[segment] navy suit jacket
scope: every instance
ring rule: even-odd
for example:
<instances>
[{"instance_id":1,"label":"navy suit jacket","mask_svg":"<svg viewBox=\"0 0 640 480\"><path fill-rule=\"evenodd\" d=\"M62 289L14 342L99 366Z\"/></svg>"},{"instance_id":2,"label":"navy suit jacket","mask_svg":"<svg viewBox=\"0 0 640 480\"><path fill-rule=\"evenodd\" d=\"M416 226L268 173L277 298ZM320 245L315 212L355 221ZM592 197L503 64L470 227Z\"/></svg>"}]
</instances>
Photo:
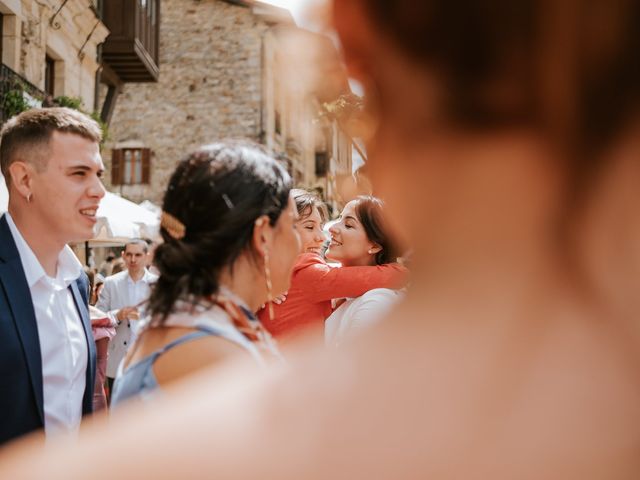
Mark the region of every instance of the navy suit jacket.
<instances>
[{"instance_id":1,"label":"navy suit jacket","mask_svg":"<svg viewBox=\"0 0 640 480\"><path fill-rule=\"evenodd\" d=\"M20 257L7 222L5 214L0 219L0 445L19 436L44 427L42 363L38 331L32 299ZM88 282L85 273L69 286L83 324L89 355L82 409L84 414L91 413L95 378L96 358L95 345L92 334L87 304Z\"/></svg>"}]
</instances>

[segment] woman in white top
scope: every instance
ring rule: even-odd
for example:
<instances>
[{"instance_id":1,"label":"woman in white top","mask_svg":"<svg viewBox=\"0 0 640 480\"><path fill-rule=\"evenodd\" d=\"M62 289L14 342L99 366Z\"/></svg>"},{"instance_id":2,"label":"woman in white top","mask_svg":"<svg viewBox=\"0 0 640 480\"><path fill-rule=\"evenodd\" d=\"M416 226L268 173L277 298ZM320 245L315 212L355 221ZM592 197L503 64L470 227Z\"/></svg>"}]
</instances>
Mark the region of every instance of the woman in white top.
<instances>
[{"instance_id":1,"label":"woman in white top","mask_svg":"<svg viewBox=\"0 0 640 480\"><path fill-rule=\"evenodd\" d=\"M155 251L154 262L160 273L148 303L149 314L135 344L121 366L113 394L113 405L132 398L146 398L154 395L165 386L203 367L221 363L230 357L243 354L261 364L270 357L278 357L278 353L267 332L252 313L275 295L288 289L293 265L299 250L299 240L294 228L295 206L290 196L291 179L280 164L261 150L260 146L244 143L220 143L202 147L180 163L171 178L164 198L161 231L164 241Z\"/></svg>"},{"instance_id":2,"label":"woman in white top","mask_svg":"<svg viewBox=\"0 0 640 480\"><path fill-rule=\"evenodd\" d=\"M373 266L395 262L399 254L397 243L390 235L383 214L383 203L380 199L370 196L359 196L345 206L337 222L330 228L331 240L326 256L330 260L340 263L344 266ZM341 304L325 322L325 342L327 346L337 347L347 338L366 328L383 316L398 299L398 292L389 289L379 288L368 291L360 297L348 299Z\"/></svg>"}]
</instances>

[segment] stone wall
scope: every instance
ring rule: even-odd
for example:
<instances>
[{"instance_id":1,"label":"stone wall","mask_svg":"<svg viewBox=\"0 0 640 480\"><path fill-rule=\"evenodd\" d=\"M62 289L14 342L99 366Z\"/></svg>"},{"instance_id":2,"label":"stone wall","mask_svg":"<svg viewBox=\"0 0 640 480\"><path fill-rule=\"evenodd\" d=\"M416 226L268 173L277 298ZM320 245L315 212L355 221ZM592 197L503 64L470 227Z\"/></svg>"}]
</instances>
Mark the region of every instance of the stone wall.
<instances>
[{"instance_id":1,"label":"stone wall","mask_svg":"<svg viewBox=\"0 0 640 480\"><path fill-rule=\"evenodd\" d=\"M159 79L158 83L126 84L117 101L110 127L110 140L103 155L109 172L111 148L134 147L147 147L153 151L150 185L110 187L110 174L106 174L107 186L138 202L146 198L158 203L177 161L197 146L223 138L242 137L260 141L262 130L262 37L269 26L248 8L217 0L162 0L161 5Z\"/></svg>"},{"instance_id":2,"label":"stone wall","mask_svg":"<svg viewBox=\"0 0 640 480\"><path fill-rule=\"evenodd\" d=\"M45 85L45 55L55 60L55 96L63 95L82 98L86 110L94 110L95 75L99 66L97 62L97 45L103 42L109 32L89 7L90 2L86 0L69 0L51 22L62 2L54 0L0 0L0 10L3 14L3 48L2 61L37 87L43 90Z\"/></svg>"}]
</instances>

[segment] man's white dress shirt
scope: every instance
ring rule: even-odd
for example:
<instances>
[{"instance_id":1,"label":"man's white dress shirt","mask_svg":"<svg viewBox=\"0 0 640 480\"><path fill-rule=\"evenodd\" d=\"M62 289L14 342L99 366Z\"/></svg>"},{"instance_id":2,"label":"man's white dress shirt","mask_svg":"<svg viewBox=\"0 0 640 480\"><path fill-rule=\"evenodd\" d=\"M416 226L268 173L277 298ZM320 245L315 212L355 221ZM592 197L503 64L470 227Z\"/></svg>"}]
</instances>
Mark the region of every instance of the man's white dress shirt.
<instances>
[{"instance_id":1,"label":"man's white dress shirt","mask_svg":"<svg viewBox=\"0 0 640 480\"><path fill-rule=\"evenodd\" d=\"M6 218L15 243L17 247L30 291L36 318L42 361L42 370L45 430L47 435L78 429L82 415L82 404L86 383L86 371L88 363L88 346L81 318L69 288L70 284L78 279L82 271L82 266L69 247L65 246L58 257L56 278L49 277L33 252L22 236L8 212Z\"/></svg>"}]
</instances>

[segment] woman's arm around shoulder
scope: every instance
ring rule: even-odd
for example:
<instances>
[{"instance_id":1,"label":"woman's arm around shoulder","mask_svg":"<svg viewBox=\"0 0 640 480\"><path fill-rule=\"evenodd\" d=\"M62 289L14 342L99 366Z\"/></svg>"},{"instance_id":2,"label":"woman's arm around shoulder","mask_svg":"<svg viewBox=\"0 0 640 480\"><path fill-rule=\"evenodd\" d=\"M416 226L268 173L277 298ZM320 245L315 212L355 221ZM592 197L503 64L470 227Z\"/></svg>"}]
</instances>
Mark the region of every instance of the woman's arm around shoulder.
<instances>
[{"instance_id":1,"label":"woman's arm around shoulder","mask_svg":"<svg viewBox=\"0 0 640 480\"><path fill-rule=\"evenodd\" d=\"M328 301L335 298L358 297L370 290L381 288L394 289L401 288L406 285L409 279L409 272L407 268L396 263L376 266L348 267L330 266L321 256L314 254L303 254L300 259L294 271L294 281L303 289L305 296L314 302Z\"/></svg>"}]
</instances>

